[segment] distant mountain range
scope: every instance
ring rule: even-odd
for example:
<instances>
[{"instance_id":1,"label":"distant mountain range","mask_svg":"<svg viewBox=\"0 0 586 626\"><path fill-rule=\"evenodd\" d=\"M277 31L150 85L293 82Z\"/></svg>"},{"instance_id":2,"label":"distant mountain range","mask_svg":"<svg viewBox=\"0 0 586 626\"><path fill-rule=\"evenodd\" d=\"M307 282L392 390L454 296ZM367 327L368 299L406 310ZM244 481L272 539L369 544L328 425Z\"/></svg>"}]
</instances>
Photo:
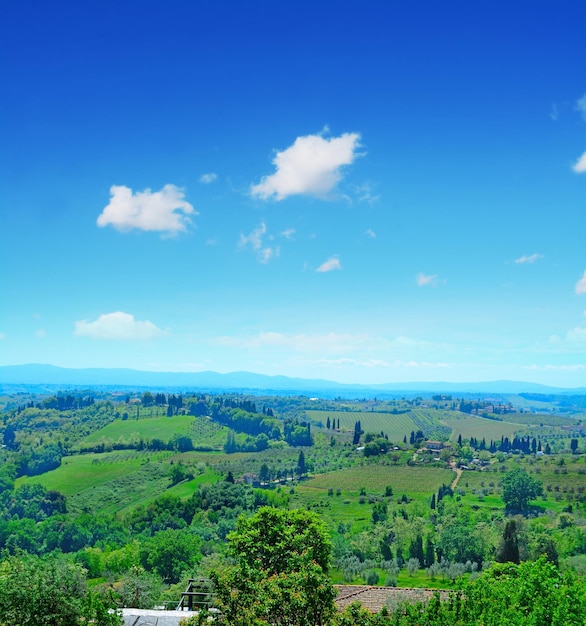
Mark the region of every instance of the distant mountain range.
<instances>
[{"instance_id":1,"label":"distant mountain range","mask_svg":"<svg viewBox=\"0 0 586 626\"><path fill-rule=\"evenodd\" d=\"M130 387L169 388L189 390L259 391L298 394L314 393L320 395L340 394L354 397L373 394L386 395L414 394L427 392L468 394L475 393L516 394L525 392L553 394L558 393L586 394L586 387L572 389L553 387L533 383L510 381L501 381L466 383L428 382L393 383L367 385L357 384L345 384L319 379L305 379L282 376L270 376L246 372L235 372L224 374L209 371L193 373L181 372L154 372L115 368L72 369L40 364L0 366L0 386L19 386L100 387Z\"/></svg>"}]
</instances>

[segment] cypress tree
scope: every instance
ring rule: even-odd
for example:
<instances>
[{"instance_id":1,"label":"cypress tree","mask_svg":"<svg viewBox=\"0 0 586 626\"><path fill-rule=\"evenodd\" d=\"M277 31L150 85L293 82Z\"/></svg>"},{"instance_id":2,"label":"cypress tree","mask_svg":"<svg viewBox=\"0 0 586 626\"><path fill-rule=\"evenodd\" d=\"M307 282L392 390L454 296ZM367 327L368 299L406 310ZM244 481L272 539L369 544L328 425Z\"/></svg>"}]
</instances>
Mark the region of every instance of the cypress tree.
<instances>
[{"instance_id":1,"label":"cypress tree","mask_svg":"<svg viewBox=\"0 0 586 626\"><path fill-rule=\"evenodd\" d=\"M496 557L497 562L505 563L510 562L517 564L520 562L518 540L516 529L516 525L514 520L508 520L504 529L503 535Z\"/></svg>"}]
</instances>

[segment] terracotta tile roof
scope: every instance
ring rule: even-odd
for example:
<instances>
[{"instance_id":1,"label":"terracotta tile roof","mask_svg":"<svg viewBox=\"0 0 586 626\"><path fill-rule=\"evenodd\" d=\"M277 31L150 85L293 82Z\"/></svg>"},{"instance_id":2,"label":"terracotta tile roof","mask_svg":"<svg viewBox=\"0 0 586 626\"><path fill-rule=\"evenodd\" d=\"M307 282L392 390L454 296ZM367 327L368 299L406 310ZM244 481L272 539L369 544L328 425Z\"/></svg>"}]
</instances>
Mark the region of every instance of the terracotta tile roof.
<instances>
[{"instance_id":1,"label":"terracotta tile roof","mask_svg":"<svg viewBox=\"0 0 586 626\"><path fill-rule=\"evenodd\" d=\"M338 592L335 602L338 609L343 610L353 602L357 601L361 603L363 607L376 614L385 606L391 610L400 603L406 601L413 602L430 600L436 590L424 588L408 588L386 587L351 585L334 585ZM441 600L447 599L448 591L439 590Z\"/></svg>"}]
</instances>

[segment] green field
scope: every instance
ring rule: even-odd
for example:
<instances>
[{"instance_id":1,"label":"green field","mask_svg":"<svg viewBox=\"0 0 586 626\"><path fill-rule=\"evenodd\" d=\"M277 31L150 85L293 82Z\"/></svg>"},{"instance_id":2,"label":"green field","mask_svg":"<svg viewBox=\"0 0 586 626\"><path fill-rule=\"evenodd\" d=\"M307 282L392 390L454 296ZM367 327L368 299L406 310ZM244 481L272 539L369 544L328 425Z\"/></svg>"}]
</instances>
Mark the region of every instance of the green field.
<instances>
[{"instance_id":1,"label":"green field","mask_svg":"<svg viewBox=\"0 0 586 626\"><path fill-rule=\"evenodd\" d=\"M383 493L387 485L391 485L395 494L415 494L422 493L431 495L443 484L451 484L456 473L448 469L425 467L392 466L377 464L369 464L362 466L356 466L334 472L313 477L303 483L303 487L326 491L330 488L340 488L343 492L358 493L362 487L369 493L379 494Z\"/></svg>"},{"instance_id":2,"label":"green field","mask_svg":"<svg viewBox=\"0 0 586 626\"><path fill-rule=\"evenodd\" d=\"M508 460L504 463L493 463L482 470L464 472L459 483L459 488L466 488L466 483L469 489L497 491L501 479L505 472L520 467L524 469L543 484L543 488L550 497L555 497L556 493L566 494L571 493L583 493L586 489L586 457L575 457L560 467L553 458L539 457L531 463L521 462L514 458Z\"/></svg>"},{"instance_id":3,"label":"green field","mask_svg":"<svg viewBox=\"0 0 586 626\"><path fill-rule=\"evenodd\" d=\"M137 439L148 440L158 438L166 442L175 435L189 436L195 417L188 415L178 415L173 417L159 417L123 420L119 419L109 424L85 438L80 444L97 444L105 440L109 440L115 442L122 441L126 442Z\"/></svg>"},{"instance_id":4,"label":"green field","mask_svg":"<svg viewBox=\"0 0 586 626\"><path fill-rule=\"evenodd\" d=\"M404 495L414 502L422 511L427 510L429 498L443 484L450 484L456 473L448 469L421 467L391 466L377 464L361 465L316 476L302 482L296 486L290 500L291 506L317 510L334 530L340 522L349 525L352 535L361 532L370 527L373 503L384 495L386 487L390 485L393 490L392 500L397 501ZM366 496L360 496L361 490L365 490Z\"/></svg>"},{"instance_id":5,"label":"green field","mask_svg":"<svg viewBox=\"0 0 586 626\"><path fill-rule=\"evenodd\" d=\"M388 413L370 412L367 411L361 412L329 411L309 410L306 413L309 420L320 422L325 426L329 417L332 422L335 419L340 421L340 430L353 431L355 426L356 421L360 421L362 430L366 432L374 432L378 433L383 432L388 435L390 441L401 441L405 436L409 437L410 432L419 428L411 418L409 413L397 414Z\"/></svg>"},{"instance_id":6,"label":"green field","mask_svg":"<svg viewBox=\"0 0 586 626\"><path fill-rule=\"evenodd\" d=\"M137 471L145 462L160 461L171 454L166 452L150 453L131 451L118 451L109 453L76 455L63 458L61 466L56 469L39 476L22 477L17 480L17 484L26 484L39 483L48 489L58 491L69 497L88 489L99 487L115 479L126 476Z\"/></svg>"},{"instance_id":7,"label":"green field","mask_svg":"<svg viewBox=\"0 0 586 626\"><path fill-rule=\"evenodd\" d=\"M145 504L166 492L170 492L181 497L189 497L199 484L216 482L219 476L215 471L202 467L202 473L196 476L194 480L170 487L170 462L177 462L179 455L169 452L157 452L117 451L108 453L76 455L65 457L60 467L43 475L18 479L17 484L40 484L48 489L59 491L67 497L68 507L71 511L118 513L129 510L140 504Z\"/></svg>"},{"instance_id":8,"label":"green field","mask_svg":"<svg viewBox=\"0 0 586 626\"><path fill-rule=\"evenodd\" d=\"M444 423L451 429L452 433L450 437L451 441L456 441L461 434L463 440L474 437L480 440L484 438L488 445L491 439L495 441L500 440L502 436L512 438L516 432L524 427L515 424L477 417L463 417L459 419L444 420Z\"/></svg>"},{"instance_id":9,"label":"green field","mask_svg":"<svg viewBox=\"0 0 586 626\"><path fill-rule=\"evenodd\" d=\"M503 421L526 425L531 425L538 426L542 425L547 426L555 426L562 427L576 424L584 416L576 415L570 417L566 417L558 415L552 414L528 413L524 412L522 413L506 413L499 416Z\"/></svg>"}]
</instances>

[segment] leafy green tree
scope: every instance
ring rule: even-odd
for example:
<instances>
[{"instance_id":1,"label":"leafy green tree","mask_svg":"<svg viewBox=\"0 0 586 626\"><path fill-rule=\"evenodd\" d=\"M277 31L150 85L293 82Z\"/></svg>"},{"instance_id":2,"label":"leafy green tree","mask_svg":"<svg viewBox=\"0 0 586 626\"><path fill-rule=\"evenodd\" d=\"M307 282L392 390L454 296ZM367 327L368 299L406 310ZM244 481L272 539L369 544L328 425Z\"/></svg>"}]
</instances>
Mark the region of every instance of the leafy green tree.
<instances>
[{"instance_id":1,"label":"leafy green tree","mask_svg":"<svg viewBox=\"0 0 586 626\"><path fill-rule=\"evenodd\" d=\"M152 406L154 403L154 398L151 392L149 391L145 391L142 396L141 402L143 406L148 407L148 406Z\"/></svg>"},{"instance_id":2,"label":"leafy green tree","mask_svg":"<svg viewBox=\"0 0 586 626\"><path fill-rule=\"evenodd\" d=\"M269 482L268 481L270 477L270 471L268 465L265 463L263 463L260 468L259 473L259 480L263 483Z\"/></svg>"},{"instance_id":3,"label":"leafy green tree","mask_svg":"<svg viewBox=\"0 0 586 626\"><path fill-rule=\"evenodd\" d=\"M282 510L263 506L250 518L239 517L236 532L229 534L229 554L236 560L236 565L225 572L212 572L220 616L217 624L236 626L287 625L306 626L319 626L328 624L335 610L333 601L335 592L327 574L331 549L323 524L314 513L302 510Z\"/></svg>"},{"instance_id":4,"label":"leafy green tree","mask_svg":"<svg viewBox=\"0 0 586 626\"><path fill-rule=\"evenodd\" d=\"M439 594L427 603L405 604L397 610L389 620L377 621L378 615L370 621L354 621L355 626L377 626L386 624L396 626L503 626L583 626L586 619L586 600L582 583L575 580L571 574L561 572L543 558L536 562L498 564L470 583L462 582L460 591L452 594L447 601L440 601Z\"/></svg>"},{"instance_id":5,"label":"leafy green tree","mask_svg":"<svg viewBox=\"0 0 586 626\"><path fill-rule=\"evenodd\" d=\"M0 625L5 626L21 626L25 625L44 626L78 626L89 623L95 626L117 626L122 624L122 618L115 609L115 603L112 598L88 591L83 568L57 558L42 558L30 555L11 556L0 563Z\"/></svg>"},{"instance_id":6,"label":"leafy green tree","mask_svg":"<svg viewBox=\"0 0 586 626\"><path fill-rule=\"evenodd\" d=\"M373 524L387 521L388 517L388 506L387 502L383 501L379 501L374 503L372 513L372 520Z\"/></svg>"},{"instance_id":7,"label":"leafy green tree","mask_svg":"<svg viewBox=\"0 0 586 626\"><path fill-rule=\"evenodd\" d=\"M543 491L541 482L537 480L530 475L523 469L517 468L505 474L502 481L502 497L508 511L514 511L523 512L528 509L530 501L541 495Z\"/></svg>"},{"instance_id":8,"label":"leafy green tree","mask_svg":"<svg viewBox=\"0 0 586 626\"><path fill-rule=\"evenodd\" d=\"M155 574L145 571L143 567L133 566L121 579L119 588L120 600L123 606L144 609L152 608L159 599L163 588L162 580Z\"/></svg>"},{"instance_id":9,"label":"leafy green tree","mask_svg":"<svg viewBox=\"0 0 586 626\"><path fill-rule=\"evenodd\" d=\"M7 425L4 431L3 438L3 442L5 446L9 449L15 447L16 433L14 427L10 425Z\"/></svg>"},{"instance_id":10,"label":"leafy green tree","mask_svg":"<svg viewBox=\"0 0 586 626\"><path fill-rule=\"evenodd\" d=\"M476 528L468 525L461 520L453 520L453 522L448 524L443 527L439 535L437 543L438 555L441 552L442 557L452 562L464 563L469 560L480 564L484 559L485 546L482 538Z\"/></svg>"},{"instance_id":11,"label":"leafy green tree","mask_svg":"<svg viewBox=\"0 0 586 626\"><path fill-rule=\"evenodd\" d=\"M201 538L185 530L168 529L157 533L142 544L140 551L140 561L145 570L157 573L166 583L177 583L181 578L184 572L193 570L201 559Z\"/></svg>"},{"instance_id":12,"label":"leafy green tree","mask_svg":"<svg viewBox=\"0 0 586 626\"><path fill-rule=\"evenodd\" d=\"M172 485L175 485L186 479L187 475L185 468L182 463L177 463L172 465L170 472L171 480Z\"/></svg>"}]
</instances>

